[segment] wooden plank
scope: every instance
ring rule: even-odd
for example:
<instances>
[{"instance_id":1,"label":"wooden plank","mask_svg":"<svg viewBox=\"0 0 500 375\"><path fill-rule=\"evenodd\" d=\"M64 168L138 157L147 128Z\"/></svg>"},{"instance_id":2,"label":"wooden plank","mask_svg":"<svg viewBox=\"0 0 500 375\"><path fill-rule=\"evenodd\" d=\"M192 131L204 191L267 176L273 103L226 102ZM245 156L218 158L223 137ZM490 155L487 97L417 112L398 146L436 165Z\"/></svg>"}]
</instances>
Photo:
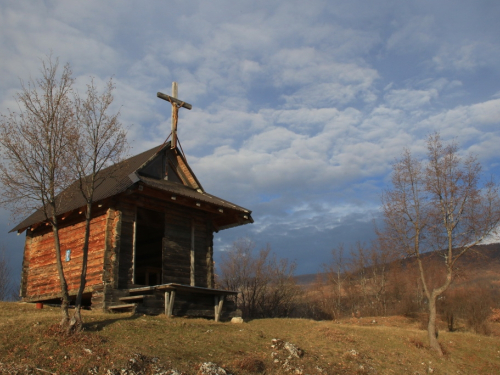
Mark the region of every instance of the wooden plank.
<instances>
[{"instance_id":1,"label":"wooden plank","mask_svg":"<svg viewBox=\"0 0 500 375\"><path fill-rule=\"evenodd\" d=\"M169 306L170 296L170 292L168 291L167 290L164 294L164 307L165 311L164 312L167 317L169 313Z\"/></svg>"},{"instance_id":2,"label":"wooden plank","mask_svg":"<svg viewBox=\"0 0 500 375\"><path fill-rule=\"evenodd\" d=\"M170 283L168 284L158 285L154 287L158 290L172 290L185 291L193 293L198 293L218 295L236 295L239 293L236 291L232 291L217 289L213 289L201 287L185 285L174 283Z\"/></svg>"},{"instance_id":3,"label":"wooden plank","mask_svg":"<svg viewBox=\"0 0 500 375\"><path fill-rule=\"evenodd\" d=\"M214 309L215 320L217 323L220 319L221 313L222 313L222 309L225 297L224 298L224 295L219 296L217 295L215 296L214 297L215 304Z\"/></svg>"},{"instance_id":4,"label":"wooden plank","mask_svg":"<svg viewBox=\"0 0 500 375\"><path fill-rule=\"evenodd\" d=\"M108 306L108 310L114 310L127 309L134 308L138 305L134 304L122 304L120 305Z\"/></svg>"},{"instance_id":5,"label":"wooden plank","mask_svg":"<svg viewBox=\"0 0 500 375\"><path fill-rule=\"evenodd\" d=\"M195 229L194 220L191 220L191 239L190 260L190 284L191 286L195 286L195 240L194 242Z\"/></svg>"},{"instance_id":6,"label":"wooden plank","mask_svg":"<svg viewBox=\"0 0 500 375\"><path fill-rule=\"evenodd\" d=\"M178 99L168 95L161 93L162 92L157 92L157 97L164 100L169 101L171 101L170 100L184 108L190 110L192 109L192 105L188 103L182 101Z\"/></svg>"},{"instance_id":7,"label":"wooden plank","mask_svg":"<svg viewBox=\"0 0 500 375\"><path fill-rule=\"evenodd\" d=\"M120 297L119 300L124 302L131 301L140 301L144 299L145 295L133 295L135 296Z\"/></svg>"},{"instance_id":8,"label":"wooden plank","mask_svg":"<svg viewBox=\"0 0 500 375\"><path fill-rule=\"evenodd\" d=\"M172 316L173 308L175 300L175 294L176 294L175 290L171 290L170 292L165 292L170 294L169 295L168 308L167 314L167 317L171 317Z\"/></svg>"},{"instance_id":9,"label":"wooden plank","mask_svg":"<svg viewBox=\"0 0 500 375\"><path fill-rule=\"evenodd\" d=\"M132 288L128 290L130 294L131 293L139 293L151 291L153 291L157 288L154 286L145 286L147 287L142 287Z\"/></svg>"}]
</instances>

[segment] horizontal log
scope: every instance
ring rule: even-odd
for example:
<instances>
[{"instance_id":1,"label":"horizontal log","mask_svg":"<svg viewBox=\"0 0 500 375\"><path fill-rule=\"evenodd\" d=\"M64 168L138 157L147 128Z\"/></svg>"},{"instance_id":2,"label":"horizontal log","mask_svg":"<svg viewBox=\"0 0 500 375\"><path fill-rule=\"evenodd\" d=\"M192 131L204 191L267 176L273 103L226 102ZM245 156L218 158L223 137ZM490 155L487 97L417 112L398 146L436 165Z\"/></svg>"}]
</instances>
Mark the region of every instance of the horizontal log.
<instances>
[{"instance_id":1,"label":"horizontal log","mask_svg":"<svg viewBox=\"0 0 500 375\"><path fill-rule=\"evenodd\" d=\"M162 93L161 92L157 92L157 97L159 98L170 102L171 101L182 107L187 109L190 110L192 109L192 105L188 103L182 101L178 99Z\"/></svg>"}]
</instances>

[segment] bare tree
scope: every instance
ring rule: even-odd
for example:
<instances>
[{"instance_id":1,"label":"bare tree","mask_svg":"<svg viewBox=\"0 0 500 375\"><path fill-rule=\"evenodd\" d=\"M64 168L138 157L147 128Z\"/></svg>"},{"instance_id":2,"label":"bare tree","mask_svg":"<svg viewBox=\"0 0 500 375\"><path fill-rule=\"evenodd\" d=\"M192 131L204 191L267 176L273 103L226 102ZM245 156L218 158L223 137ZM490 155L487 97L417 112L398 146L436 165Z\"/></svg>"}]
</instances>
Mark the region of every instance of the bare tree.
<instances>
[{"instance_id":1,"label":"bare tree","mask_svg":"<svg viewBox=\"0 0 500 375\"><path fill-rule=\"evenodd\" d=\"M114 177L118 171L118 164L127 148L126 133L118 119L119 112L110 114L110 107L113 101L113 94L114 86L111 79L107 82L105 90L100 95L94 83L94 78L87 86L86 97L83 99L76 95L75 104L76 122L79 130L76 141L70 144L74 161L72 165L77 179L78 189L86 202L85 217L85 231L83 247L83 255L79 289L76 297L75 312L70 322L69 330L80 330L82 326L81 310L83 293L86 285L87 264L89 245L90 227L92 216L92 206L94 202L94 194L97 188L108 179Z\"/></svg>"},{"instance_id":2,"label":"bare tree","mask_svg":"<svg viewBox=\"0 0 500 375\"><path fill-rule=\"evenodd\" d=\"M347 263L344 254L345 251L343 243L337 248L332 249L332 262L328 264L323 264L324 273L326 280L325 280L331 295L327 297L330 301L330 303L325 303L326 306L330 305L331 314L333 319L337 319L341 316L343 308L342 300L345 293L346 284L349 278L349 274L347 271Z\"/></svg>"},{"instance_id":3,"label":"bare tree","mask_svg":"<svg viewBox=\"0 0 500 375\"><path fill-rule=\"evenodd\" d=\"M71 181L71 170L69 164L71 157L69 145L74 141L76 132L74 107L71 99L73 79L69 65L64 66L61 76L57 78L58 62L49 57L46 61L42 61L41 78L35 80L30 79L27 84L22 83L22 90L16 97L19 112L9 111L8 116L3 116L0 125L0 143L3 159L0 165L0 180L3 185L1 202L8 205L16 216L28 214L40 208L53 231L57 269L61 287L62 309L62 325L69 321L68 307L69 301L68 289L63 270L59 237L59 225L58 216L60 202L65 198L61 195Z\"/></svg>"},{"instance_id":4,"label":"bare tree","mask_svg":"<svg viewBox=\"0 0 500 375\"><path fill-rule=\"evenodd\" d=\"M294 278L295 264L285 259L277 260L275 256L270 255L271 250L269 246L264 249L260 250L257 257L253 257L254 244L251 240L244 238L234 242L230 250L223 255L220 267L221 273L219 283L222 287L240 292L238 296L238 305L244 316L250 318L265 317L288 316L293 308L293 303L299 291Z\"/></svg>"},{"instance_id":5,"label":"bare tree","mask_svg":"<svg viewBox=\"0 0 500 375\"><path fill-rule=\"evenodd\" d=\"M428 303L429 320L428 325L428 337L430 346L441 355L442 351L436 336L436 300L450 285L453 279L455 263L461 256L487 236L497 227L500 221L500 202L497 186L491 182L481 183L481 166L475 157L471 155L463 159L458 155L458 145L454 142L443 146L439 133L430 135L427 142L427 160L423 161L414 157L409 150L405 150L401 158L393 165L392 189L385 192L382 199L383 212L385 220L385 227L382 234L393 243L395 248L402 249L408 255L416 258L422 284ZM431 277L423 262L423 254L433 250L439 250L444 264L440 282L436 284L429 281Z\"/></svg>"},{"instance_id":6,"label":"bare tree","mask_svg":"<svg viewBox=\"0 0 500 375\"><path fill-rule=\"evenodd\" d=\"M19 113L9 112L0 125L1 144L5 163L0 166L2 173L0 179L4 186L2 202L8 204L15 214L24 215L40 209L53 228L56 262L61 288L63 318L61 324L68 327L68 331L77 330L82 328L81 311L82 298L86 283L90 228L95 191L106 179L113 178L117 170L117 165L127 148L126 134L118 120L119 113L109 114L113 99L113 82L109 81L101 94L97 91L93 78L87 87L86 96L82 98L72 90L73 81L69 65L65 66L60 79L56 79L58 63L50 58L42 62L42 78L22 86L22 91L18 96ZM76 196L82 194L85 204L85 233L82 247L83 257L75 313L70 321L69 312L69 294L61 260L58 215L62 214L61 203Z\"/></svg>"}]
</instances>

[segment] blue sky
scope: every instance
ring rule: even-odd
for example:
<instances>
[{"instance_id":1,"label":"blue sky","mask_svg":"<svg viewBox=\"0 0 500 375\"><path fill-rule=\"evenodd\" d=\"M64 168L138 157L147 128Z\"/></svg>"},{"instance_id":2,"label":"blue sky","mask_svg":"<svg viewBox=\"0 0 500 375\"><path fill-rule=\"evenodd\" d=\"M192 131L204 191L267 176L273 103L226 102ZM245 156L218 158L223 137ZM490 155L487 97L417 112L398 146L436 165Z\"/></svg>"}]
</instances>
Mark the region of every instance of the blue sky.
<instances>
[{"instance_id":1,"label":"blue sky","mask_svg":"<svg viewBox=\"0 0 500 375\"><path fill-rule=\"evenodd\" d=\"M438 130L446 141L455 138L465 151L476 153L487 175L498 176L500 148L500 2L495 0L413 1L257 1L32 1L28 2L0 0L0 112L14 107L13 95L20 90L20 80L38 76L41 58L50 53L71 64L79 91L83 91L90 75L103 82L113 75L116 85L115 98L134 155L164 141L170 131L170 104L156 98L156 91L170 93L172 80L179 83L179 98L193 105L193 111L180 111L179 138L191 166L206 191L252 210L256 223L216 234L216 259L233 240L247 235L260 247L268 243L279 257L287 257L298 262L298 273L318 272L322 263L329 260L330 250L342 242L348 245L373 238L373 221L379 218L380 193L388 184L393 160L408 146L417 154L424 152L426 135ZM0 241L7 248L15 272L19 274L24 236L6 233L15 223L6 210L0 208Z\"/></svg>"}]
</instances>

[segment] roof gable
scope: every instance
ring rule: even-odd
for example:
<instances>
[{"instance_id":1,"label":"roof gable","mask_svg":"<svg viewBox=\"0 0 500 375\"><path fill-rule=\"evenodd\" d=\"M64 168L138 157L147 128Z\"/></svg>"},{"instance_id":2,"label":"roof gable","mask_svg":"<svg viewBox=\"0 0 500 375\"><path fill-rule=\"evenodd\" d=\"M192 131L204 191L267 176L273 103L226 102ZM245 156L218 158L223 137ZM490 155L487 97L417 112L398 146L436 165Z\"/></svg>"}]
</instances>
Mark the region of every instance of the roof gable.
<instances>
[{"instance_id":1,"label":"roof gable","mask_svg":"<svg viewBox=\"0 0 500 375\"><path fill-rule=\"evenodd\" d=\"M219 198L205 193L201 185L178 148L171 149L169 142L138 154L100 172L108 176L101 184L96 187L94 194L94 203L124 192L140 181L152 188L166 192L174 192L193 199L198 199L250 215L250 211ZM57 205L58 209L57 216L85 206L86 202L78 188L79 183L75 182L58 197L59 201ZM42 222L46 220L43 210L39 209L16 226L10 232L16 231L20 232L31 226ZM254 221L248 216L246 220Z\"/></svg>"},{"instance_id":2,"label":"roof gable","mask_svg":"<svg viewBox=\"0 0 500 375\"><path fill-rule=\"evenodd\" d=\"M147 177L159 180L164 180L182 184L198 191L203 192L203 189L200 183L189 166L185 158L177 148L164 147L146 163L137 169L136 173L141 176ZM166 144L170 147L170 142Z\"/></svg>"}]
</instances>

